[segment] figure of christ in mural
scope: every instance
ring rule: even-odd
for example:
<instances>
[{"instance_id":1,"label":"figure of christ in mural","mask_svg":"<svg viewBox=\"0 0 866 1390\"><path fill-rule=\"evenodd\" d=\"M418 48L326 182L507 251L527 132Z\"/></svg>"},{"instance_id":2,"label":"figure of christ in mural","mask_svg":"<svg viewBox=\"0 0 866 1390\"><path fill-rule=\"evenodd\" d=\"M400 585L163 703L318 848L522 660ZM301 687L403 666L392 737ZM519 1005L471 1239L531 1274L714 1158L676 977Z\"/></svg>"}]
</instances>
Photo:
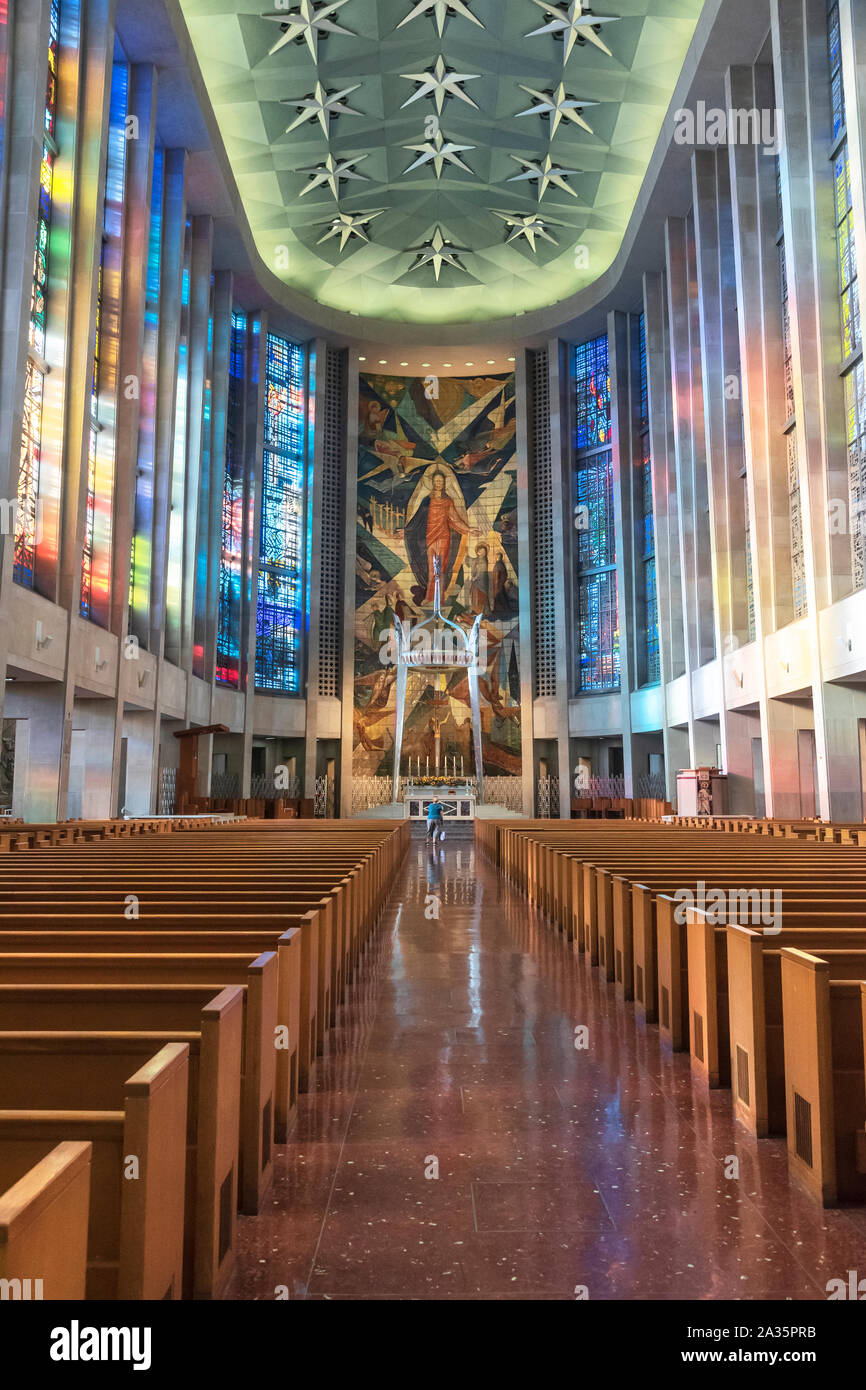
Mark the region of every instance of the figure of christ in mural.
<instances>
[{"instance_id":1,"label":"figure of christ in mural","mask_svg":"<svg viewBox=\"0 0 866 1390\"><path fill-rule=\"evenodd\" d=\"M462 492L453 471L443 460L436 460L425 472L414 491L408 505L405 527L396 533L397 539L405 539L407 556L418 584L411 590L415 603L433 603L435 590L434 560L438 558L441 566L441 593L443 601L464 561L469 537L477 533L470 525Z\"/></svg>"}]
</instances>

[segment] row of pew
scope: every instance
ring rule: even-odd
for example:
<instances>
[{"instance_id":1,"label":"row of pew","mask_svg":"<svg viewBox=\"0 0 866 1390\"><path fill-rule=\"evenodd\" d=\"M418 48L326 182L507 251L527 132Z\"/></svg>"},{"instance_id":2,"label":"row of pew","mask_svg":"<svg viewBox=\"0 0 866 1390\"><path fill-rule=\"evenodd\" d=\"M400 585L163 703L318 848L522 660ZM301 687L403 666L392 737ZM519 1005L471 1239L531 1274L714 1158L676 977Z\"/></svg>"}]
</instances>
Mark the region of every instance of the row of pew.
<instances>
[{"instance_id":1,"label":"row of pew","mask_svg":"<svg viewBox=\"0 0 866 1390\"><path fill-rule=\"evenodd\" d=\"M25 822L3 818L0 823L0 853L46 848L115 839L129 839L140 835L169 834L175 831L191 831L208 828L232 819L228 814L197 817L115 818L100 820L74 820L47 823Z\"/></svg>"},{"instance_id":2,"label":"row of pew","mask_svg":"<svg viewBox=\"0 0 866 1390\"><path fill-rule=\"evenodd\" d=\"M274 1147L291 1135L299 1093L307 1089L409 842L409 822L246 821L195 829L60 846L5 861L0 881L0 1293L10 1297L121 1299L217 1298L225 1292L234 1268L238 1213L256 1214L272 1180Z\"/></svg>"},{"instance_id":3,"label":"row of pew","mask_svg":"<svg viewBox=\"0 0 866 1390\"><path fill-rule=\"evenodd\" d=\"M736 1117L756 1136L785 1135L791 1172L799 1183L824 1204L866 1200L866 859L856 846L633 822L573 823L476 821L477 847L544 912L588 968L595 968L640 1021L656 1027L672 1050L689 1050L693 1075L704 1086L730 1088Z\"/></svg>"}]
</instances>

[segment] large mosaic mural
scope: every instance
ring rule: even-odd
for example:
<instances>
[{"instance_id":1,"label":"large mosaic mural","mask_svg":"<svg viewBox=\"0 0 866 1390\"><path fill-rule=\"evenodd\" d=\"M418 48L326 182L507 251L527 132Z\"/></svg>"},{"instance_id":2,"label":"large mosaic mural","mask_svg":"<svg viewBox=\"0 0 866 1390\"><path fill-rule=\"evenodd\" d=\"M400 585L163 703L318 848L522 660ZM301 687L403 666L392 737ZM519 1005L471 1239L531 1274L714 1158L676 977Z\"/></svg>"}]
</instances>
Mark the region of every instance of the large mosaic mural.
<instances>
[{"instance_id":1,"label":"large mosaic mural","mask_svg":"<svg viewBox=\"0 0 866 1390\"><path fill-rule=\"evenodd\" d=\"M469 378L403 378L373 374L360 380L360 400L355 644L354 775L383 776L393 774L396 670L392 635L395 615L413 628L433 614L436 560L441 568L442 614L468 631L480 614L482 657L480 675L483 759L485 776L519 775L521 766L515 408L513 376ZM468 679L464 670L444 672L410 671L401 771L417 767L433 776L437 748L441 765L475 774Z\"/></svg>"}]
</instances>

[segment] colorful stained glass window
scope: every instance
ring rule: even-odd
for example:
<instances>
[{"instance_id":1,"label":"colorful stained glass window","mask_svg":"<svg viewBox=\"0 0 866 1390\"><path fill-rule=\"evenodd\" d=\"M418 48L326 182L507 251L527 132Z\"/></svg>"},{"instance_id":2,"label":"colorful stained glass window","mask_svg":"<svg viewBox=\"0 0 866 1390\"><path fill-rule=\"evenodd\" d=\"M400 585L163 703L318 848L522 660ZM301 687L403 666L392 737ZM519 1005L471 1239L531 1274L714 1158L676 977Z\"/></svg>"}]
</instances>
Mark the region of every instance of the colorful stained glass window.
<instances>
[{"instance_id":1,"label":"colorful stained glass window","mask_svg":"<svg viewBox=\"0 0 866 1390\"><path fill-rule=\"evenodd\" d=\"M55 141L57 106L57 82L59 39L59 0L52 0L49 19L48 68L44 115L44 133L39 179L40 187L28 338L30 352L26 371L21 444L18 474L13 576L16 582L30 588L34 586L36 552L38 541L37 526L42 432L42 412L44 388L44 361L46 334L46 301L49 267L50 236L54 167L57 151Z\"/></svg>"},{"instance_id":2,"label":"colorful stained glass window","mask_svg":"<svg viewBox=\"0 0 866 1390\"><path fill-rule=\"evenodd\" d=\"M574 348L574 374L576 435L575 446L577 450L595 448L610 443L611 412L608 340L605 334Z\"/></svg>"},{"instance_id":3,"label":"colorful stained glass window","mask_svg":"<svg viewBox=\"0 0 866 1390\"><path fill-rule=\"evenodd\" d=\"M164 149L156 147L153 160L141 380L140 405L133 531L130 570L129 629L143 647L148 645L153 522L157 369L159 337L159 306L161 279L164 173Z\"/></svg>"},{"instance_id":4,"label":"colorful stained glass window","mask_svg":"<svg viewBox=\"0 0 866 1390\"><path fill-rule=\"evenodd\" d=\"M806 615L808 610L806 586L804 540L796 431L792 429L786 437L788 494L789 502L790 534L792 574L792 592L794 615L796 619Z\"/></svg>"},{"instance_id":5,"label":"colorful stained glass window","mask_svg":"<svg viewBox=\"0 0 866 1390\"><path fill-rule=\"evenodd\" d=\"M845 124L845 106L839 14L839 10L837 0L832 0L828 7L828 50L830 74L832 122L832 135L835 140Z\"/></svg>"},{"instance_id":6,"label":"colorful stained glass window","mask_svg":"<svg viewBox=\"0 0 866 1390\"><path fill-rule=\"evenodd\" d=\"M105 246L103 242L98 277L94 353L91 376L89 440L84 542L82 556L82 572L80 606L81 616L88 619L91 615L95 501L96 496L97 456L99 425L98 411L100 354L102 323L102 309L104 274L104 256Z\"/></svg>"},{"instance_id":7,"label":"colorful stained glass window","mask_svg":"<svg viewBox=\"0 0 866 1390\"><path fill-rule=\"evenodd\" d=\"M619 638L616 573L615 569L578 577L578 601L579 671L581 692L598 692L618 689L620 682Z\"/></svg>"},{"instance_id":8,"label":"colorful stained glass window","mask_svg":"<svg viewBox=\"0 0 866 1390\"><path fill-rule=\"evenodd\" d=\"M243 433L247 326L246 314L233 311L231 319L224 486L222 499L216 675L217 682L238 689L241 681L240 643L241 639L244 510L245 506Z\"/></svg>"},{"instance_id":9,"label":"colorful stained glass window","mask_svg":"<svg viewBox=\"0 0 866 1390\"><path fill-rule=\"evenodd\" d=\"M578 634L578 688L582 692L616 689L619 685L619 638L616 577L616 546L612 455L609 447L611 414L608 342L605 334L575 348L573 358L576 432L575 441L574 504L576 523L576 623Z\"/></svg>"},{"instance_id":10,"label":"colorful stained glass window","mask_svg":"<svg viewBox=\"0 0 866 1390\"><path fill-rule=\"evenodd\" d=\"M795 408L794 393L792 347L785 243L784 236L779 238L778 248L780 275L783 363L786 412L786 418L791 418Z\"/></svg>"},{"instance_id":11,"label":"colorful stained glass window","mask_svg":"<svg viewBox=\"0 0 866 1390\"><path fill-rule=\"evenodd\" d=\"M838 4L833 0L827 10L827 30L832 118L834 194L840 302L841 351L843 362L859 351L862 344L857 263L852 202L849 146L846 134L845 97ZM866 582L866 541L859 520L861 510L866 502L866 456L863 445L866 434L866 401L863 389L862 360L845 373L846 424L848 451L849 500L852 571L855 587L860 589Z\"/></svg>"},{"instance_id":12,"label":"colorful stained glass window","mask_svg":"<svg viewBox=\"0 0 866 1390\"><path fill-rule=\"evenodd\" d=\"M129 78L125 61L113 63L111 83L102 236L95 316L95 342L91 389L90 436L80 606L81 617L107 624L110 574L111 522L114 474L114 430L103 435L100 421L100 392L105 390L108 417L111 423L115 403L110 399L116 383L116 364L119 333L120 261L124 214L127 140L126 133Z\"/></svg>"},{"instance_id":13,"label":"colorful stained glass window","mask_svg":"<svg viewBox=\"0 0 866 1390\"><path fill-rule=\"evenodd\" d=\"M304 353L302 347L272 334L267 334L265 432L256 635L256 689L285 694L301 693L301 647L305 621L303 594L304 517L304 436L305 432Z\"/></svg>"},{"instance_id":14,"label":"colorful stained glass window","mask_svg":"<svg viewBox=\"0 0 866 1390\"><path fill-rule=\"evenodd\" d=\"M638 423L641 451L640 497L642 528L642 560L644 575L643 684L653 684L660 680L658 609L656 580L655 537L652 483L652 461L649 419L646 325L645 317L642 312L638 319Z\"/></svg>"},{"instance_id":15,"label":"colorful stained glass window","mask_svg":"<svg viewBox=\"0 0 866 1390\"><path fill-rule=\"evenodd\" d=\"M752 540L751 515L747 482L744 477L744 515L745 551L747 614L748 636L750 643L756 639L756 619L751 540Z\"/></svg>"}]
</instances>

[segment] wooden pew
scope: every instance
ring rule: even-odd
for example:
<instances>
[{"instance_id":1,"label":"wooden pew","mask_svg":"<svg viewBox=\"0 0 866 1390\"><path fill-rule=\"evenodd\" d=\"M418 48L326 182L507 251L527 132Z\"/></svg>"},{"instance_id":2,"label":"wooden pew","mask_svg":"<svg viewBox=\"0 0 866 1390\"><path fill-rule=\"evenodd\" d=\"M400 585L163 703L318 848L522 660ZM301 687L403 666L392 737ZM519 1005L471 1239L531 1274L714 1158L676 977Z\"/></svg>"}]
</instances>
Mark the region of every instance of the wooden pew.
<instances>
[{"instance_id":1,"label":"wooden pew","mask_svg":"<svg viewBox=\"0 0 866 1390\"><path fill-rule=\"evenodd\" d=\"M0 1145L0 1287L3 1298L59 1300L82 1300L85 1295L87 1260L87 1240L90 1200L92 1143L67 1141L58 1144L29 1168L11 1145Z\"/></svg>"},{"instance_id":2,"label":"wooden pew","mask_svg":"<svg viewBox=\"0 0 866 1390\"><path fill-rule=\"evenodd\" d=\"M186 1215L184 1234L184 1297L217 1298L224 1289L234 1266L235 1248L243 998L239 987L226 989L201 1011L201 1030L165 1030L146 1032L27 1031L0 1033L0 1091L4 1109L100 1109L107 1088L117 1089L136 1060L151 1056L165 1041L185 1042L189 1049L189 1101L187 1110Z\"/></svg>"},{"instance_id":3,"label":"wooden pew","mask_svg":"<svg viewBox=\"0 0 866 1390\"><path fill-rule=\"evenodd\" d=\"M693 1069L710 1087L731 1085L731 1056L727 925L716 925L706 920L706 915L697 909L687 909L688 988L690 1019L690 1047ZM789 907L784 914L785 927L779 935L770 936L759 933L760 940L768 946L801 945L808 951L819 944L826 949L857 949L866 945L866 922L859 911L818 911L814 908L798 912Z\"/></svg>"},{"instance_id":4,"label":"wooden pew","mask_svg":"<svg viewBox=\"0 0 866 1390\"><path fill-rule=\"evenodd\" d=\"M172 955L159 973L149 966L150 981L144 982L126 957L122 973L112 958L91 954L76 958L36 957L36 967L28 972L16 957L16 969L5 969L10 957L0 958L0 1031L122 1032L189 1031L200 1026L202 1012L231 981L180 982L185 957ZM272 1178L275 1095L276 985L276 953L261 954L240 972L244 1011L238 1168L240 1211L254 1215Z\"/></svg>"},{"instance_id":5,"label":"wooden pew","mask_svg":"<svg viewBox=\"0 0 866 1390\"><path fill-rule=\"evenodd\" d=\"M34 1108L34 1101L42 1096L38 1083L23 1087L27 1106L9 1108L6 1077L22 1056L20 1044L0 1038L3 1087L0 1093L0 1168L15 1170L30 1168L51 1153L59 1142L90 1144L92 1151L91 1195L86 1245L86 1297L91 1299L150 1300L182 1297L184 1190L189 1048L184 1042L136 1050L132 1071L108 1072L92 1064L84 1103L69 1109L72 1088L54 1085L51 1095L62 1104ZM32 1039L23 1057L25 1068L36 1059L43 1073L59 1067L69 1082L69 1069L49 1038ZM138 1179L124 1179L124 1168L130 1155L138 1159Z\"/></svg>"},{"instance_id":6,"label":"wooden pew","mask_svg":"<svg viewBox=\"0 0 866 1390\"><path fill-rule=\"evenodd\" d=\"M866 1077L864 1073L864 1015L866 987L862 981L833 980L831 964L811 953L785 948L782 952L782 991L785 1034L785 1069L788 1157L791 1174L814 1196L828 1206L839 1200L866 1200Z\"/></svg>"},{"instance_id":7,"label":"wooden pew","mask_svg":"<svg viewBox=\"0 0 866 1390\"><path fill-rule=\"evenodd\" d=\"M108 931L0 930L0 977L10 983L34 983L56 979L57 968L72 969L77 959L94 953L102 958L100 978L103 983L134 981L161 983L171 974L180 982L208 983L214 976L222 983L241 983L253 959L263 951L275 950L277 957L277 1027L280 1031L276 1048L274 1135L276 1143L285 1143L294 1123L299 1085L298 1067L301 1020L301 931L294 927L278 936L273 930L247 931ZM92 970L86 960L82 967L84 976Z\"/></svg>"},{"instance_id":8,"label":"wooden pew","mask_svg":"<svg viewBox=\"0 0 866 1390\"><path fill-rule=\"evenodd\" d=\"M782 953L792 934L781 934L780 943L744 926L730 925L727 929L727 945L730 1048L733 1100L736 1117L752 1132L760 1136L786 1133L786 1106L784 1064L784 1025L782 1005ZM813 949L830 966L832 979L866 979L866 940L862 948L839 950L817 945ZM794 936L801 940L813 940L811 934L795 928Z\"/></svg>"}]
</instances>

